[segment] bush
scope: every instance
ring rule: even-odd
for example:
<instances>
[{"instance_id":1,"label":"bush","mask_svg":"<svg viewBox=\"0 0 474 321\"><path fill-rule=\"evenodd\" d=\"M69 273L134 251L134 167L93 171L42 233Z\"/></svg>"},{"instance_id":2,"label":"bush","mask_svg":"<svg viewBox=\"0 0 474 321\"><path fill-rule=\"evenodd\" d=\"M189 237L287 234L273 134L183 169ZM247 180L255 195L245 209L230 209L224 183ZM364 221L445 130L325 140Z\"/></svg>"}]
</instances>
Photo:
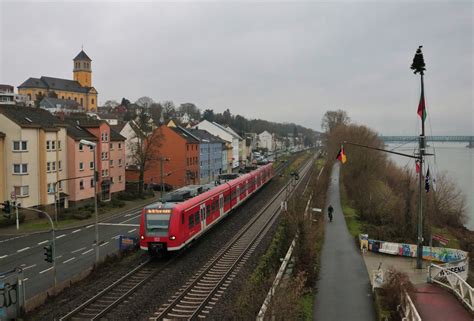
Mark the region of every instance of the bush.
<instances>
[{"instance_id":1,"label":"bush","mask_svg":"<svg viewBox=\"0 0 474 321\"><path fill-rule=\"evenodd\" d=\"M72 215L73 218L80 220L82 220L90 218L92 216L90 211L84 210L76 210Z\"/></svg>"},{"instance_id":2,"label":"bush","mask_svg":"<svg viewBox=\"0 0 474 321\"><path fill-rule=\"evenodd\" d=\"M133 200L137 198L137 195L135 193L125 192L120 192L117 194L117 198L118 200L129 201Z\"/></svg>"},{"instance_id":3,"label":"bush","mask_svg":"<svg viewBox=\"0 0 474 321\"><path fill-rule=\"evenodd\" d=\"M407 274L396 270L391 268L386 271L385 276L385 280L382 287L382 291L383 295L381 299L382 309L386 311L390 311L390 320L400 320L400 316L397 310L397 306L401 303L401 295L406 291L413 301L415 298L415 290L414 286L409 279Z\"/></svg>"},{"instance_id":4,"label":"bush","mask_svg":"<svg viewBox=\"0 0 474 321\"><path fill-rule=\"evenodd\" d=\"M119 207L121 208L125 206L126 205L125 202L116 198L115 198L111 200L111 203L110 201L112 207Z\"/></svg>"},{"instance_id":5,"label":"bush","mask_svg":"<svg viewBox=\"0 0 474 321\"><path fill-rule=\"evenodd\" d=\"M16 224L16 214L12 212L10 218L7 218L3 216L0 217L0 227L4 227L11 226ZM21 213L19 213L19 222L22 223L23 223L25 219L25 215Z\"/></svg>"}]
</instances>

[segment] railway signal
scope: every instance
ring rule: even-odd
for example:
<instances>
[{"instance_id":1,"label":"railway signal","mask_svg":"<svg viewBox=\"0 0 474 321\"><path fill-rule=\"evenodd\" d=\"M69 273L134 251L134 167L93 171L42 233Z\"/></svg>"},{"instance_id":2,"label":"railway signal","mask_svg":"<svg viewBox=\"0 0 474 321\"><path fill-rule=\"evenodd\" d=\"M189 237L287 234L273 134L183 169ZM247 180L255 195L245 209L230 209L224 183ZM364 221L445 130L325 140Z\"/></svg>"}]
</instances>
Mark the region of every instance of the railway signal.
<instances>
[{"instance_id":1,"label":"railway signal","mask_svg":"<svg viewBox=\"0 0 474 321\"><path fill-rule=\"evenodd\" d=\"M44 260L49 263L52 263L54 259L53 258L53 249L52 245L49 244L45 246L44 247L45 253L44 251L45 258Z\"/></svg>"}]
</instances>

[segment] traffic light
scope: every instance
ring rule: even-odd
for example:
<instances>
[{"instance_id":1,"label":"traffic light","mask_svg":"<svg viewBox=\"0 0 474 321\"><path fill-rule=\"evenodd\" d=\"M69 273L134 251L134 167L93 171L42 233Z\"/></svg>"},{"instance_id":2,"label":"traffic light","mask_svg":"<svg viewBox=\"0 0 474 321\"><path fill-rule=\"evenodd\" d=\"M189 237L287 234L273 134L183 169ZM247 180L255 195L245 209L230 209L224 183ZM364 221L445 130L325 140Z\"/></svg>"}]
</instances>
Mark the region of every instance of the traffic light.
<instances>
[{"instance_id":1,"label":"traffic light","mask_svg":"<svg viewBox=\"0 0 474 321\"><path fill-rule=\"evenodd\" d=\"M3 206L4 217L9 218L11 217L11 212L10 201L6 200L8 201L6 201L2 204Z\"/></svg>"},{"instance_id":2,"label":"traffic light","mask_svg":"<svg viewBox=\"0 0 474 321\"><path fill-rule=\"evenodd\" d=\"M53 261L53 248L51 244L44 246L45 253L44 251L45 259L43 259L47 262L52 263Z\"/></svg>"}]
</instances>

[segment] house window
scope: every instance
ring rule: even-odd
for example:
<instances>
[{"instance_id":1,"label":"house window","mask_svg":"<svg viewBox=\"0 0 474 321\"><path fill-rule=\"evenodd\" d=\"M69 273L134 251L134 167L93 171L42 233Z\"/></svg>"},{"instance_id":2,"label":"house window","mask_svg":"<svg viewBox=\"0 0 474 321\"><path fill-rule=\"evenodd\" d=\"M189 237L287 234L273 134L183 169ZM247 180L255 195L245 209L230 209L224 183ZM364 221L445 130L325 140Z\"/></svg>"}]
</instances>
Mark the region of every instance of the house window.
<instances>
[{"instance_id":1,"label":"house window","mask_svg":"<svg viewBox=\"0 0 474 321\"><path fill-rule=\"evenodd\" d=\"M25 163L21 164L14 164L13 167L13 174L24 175L28 174L28 165Z\"/></svg>"},{"instance_id":2,"label":"house window","mask_svg":"<svg viewBox=\"0 0 474 321\"><path fill-rule=\"evenodd\" d=\"M58 161L58 170L61 171L62 171L62 161Z\"/></svg>"},{"instance_id":3,"label":"house window","mask_svg":"<svg viewBox=\"0 0 474 321\"><path fill-rule=\"evenodd\" d=\"M49 150L47 151L51 150L50 143L52 143L48 140L47 142L46 140L46 150Z\"/></svg>"},{"instance_id":4,"label":"house window","mask_svg":"<svg viewBox=\"0 0 474 321\"><path fill-rule=\"evenodd\" d=\"M118 178L119 182L123 181L122 180L122 176L120 174Z\"/></svg>"},{"instance_id":5,"label":"house window","mask_svg":"<svg viewBox=\"0 0 474 321\"><path fill-rule=\"evenodd\" d=\"M118 143L118 148L119 150L122 149L122 144L120 143Z\"/></svg>"},{"instance_id":6,"label":"house window","mask_svg":"<svg viewBox=\"0 0 474 321\"><path fill-rule=\"evenodd\" d=\"M74 97L74 101L77 101L77 97Z\"/></svg>"},{"instance_id":7,"label":"house window","mask_svg":"<svg viewBox=\"0 0 474 321\"><path fill-rule=\"evenodd\" d=\"M119 159L118 162L120 168L122 165L122 159Z\"/></svg>"},{"instance_id":8,"label":"house window","mask_svg":"<svg viewBox=\"0 0 474 321\"><path fill-rule=\"evenodd\" d=\"M83 105L83 98L80 98L80 104Z\"/></svg>"},{"instance_id":9,"label":"house window","mask_svg":"<svg viewBox=\"0 0 474 321\"><path fill-rule=\"evenodd\" d=\"M110 160L109 165L111 167L115 166L114 165L114 164L113 160Z\"/></svg>"},{"instance_id":10,"label":"house window","mask_svg":"<svg viewBox=\"0 0 474 321\"><path fill-rule=\"evenodd\" d=\"M60 181L58 183L58 188L61 192L62 188L62 183L64 182Z\"/></svg>"},{"instance_id":11,"label":"house window","mask_svg":"<svg viewBox=\"0 0 474 321\"><path fill-rule=\"evenodd\" d=\"M109 146L109 150L113 150L113 143L110 143Z\"/></svg>"},{"instance_id":12,"label":"house window","mask_svg":"<svg viewBox=\"0 0 474 321\"><path fill-rule=\"evenodd\" d=\"M113 177L110 177L110 180L113 185L114 181Z\"/></svg>"},{"instance_id":13,"label":"house window","mask_svg":"<svg viewBox=\"0 0 474 321\"><path fill-rule=\"evenodd\" d=\"M52 194L55 193L55 187L54 185L56 184L52 183L48 183L48 194Z\"/></svg>"},{"instance_id":14,"label":"house window","mask_svg":"<svg viewBox=\"0 0 474 321\"><path fill-rule=\"evenodd\" d=\"M80 162L79 165L79 170L82 171L84 170L84 166L83 162Z\"/></svg>"},{"instance_id":15,"label":"house window","mask_svg":"<svg viewBox=\"0 0 474 321\"><path fill-rule=\"evenodd\" d=\"M52 171L56 171L56 162L51 162L51 169Z\"/></svg>"},{"instance_id":16,"label":"house window","mask_svg":"<svg viewBox=\"0 0 474 321\"><path fill-rule=\"evenodd\" d=\"M92 106L94 103L94 99L92 97L91 102Z\"/></svg>"},{"instance_id":17,"label":"house window","mask_svg":"<svg viewBox=\"0 0 474 321\"><path fill-rule=\"evenodd\" d=\"M29 196L29 186L14 186L14 189L16 197L25 197Z\"/></svg>"},{"instance_id":18,"label":"house window","mask_svg":"<svg viewBox=\"0 0 474 321\"><path fill-rule=\"evenodd\" d=\"M82 152L84 148L83 144L79 144L79 151L81 151Z\"/></svg>"},{"instance_id":19,"label":"house window","mask_svg":"<svg viewBox=\"0 0 474 321\"><path fill-rule=\"evenodd\" d=\"M108 158L108 153L106 152L102 152L101 155L101 159L103 160L107 160Z\"/></svg>"},{"instance_id":20,"label":"house window","mask_svg":"<svg viewBox=\"0 0 474 321\"><path fill-rule=\"evenodd\" d=\"M51 141L51 150L55 150L56 148L55 147L56 143L53 139L53 141Z\"/></svg>"},{"instance_id":21,"label":"house window","mask_svg":"<svg viewBox=\"0 0 474 321\"><path fill-rule=\"evenodd\" d=\"M94 179L92 179L94 178L90 179L90 187L93 188L94 186Z\"/></svg>"},{"instance_id":22,"label":"house window","mask_svg":"<svg viewBox=\"0 0 474 321\"><path fill-rule=\"evenodd\" d=\"M61 142L59 139L57 142L57 146L58 150L61 150Z\"/></svg>"},{"instance_id":23,"label":"house window","mask_svg":"<svg viewBox=\"0 0 474 321\"><path fill-rule=\"evenodd\" d=\"M94 163L92 160L90 163L90 169L94 169Z\"/></svg>"},{"instance_id":24,"label":"house window","mask_svg":"<svg viewBox=\"0 0 474 321\"><path fill-rule=\"evenodd\" d=\"M27 141L13 141L13 151L17 152L26 151L27 151Z\"/></svg>"},{"instance_id":25,"label":"house window","mask_svg":"<svg viewBox=\"0 0 474 321\"><path fill-rule=\"evenodd\" d=\"M49 162L47 162L47 172L50 172L51 170L51 163Z\"/></svg>"},{"instance_id":26,"label":"house window","mask_svg":"<svg viewBox=\"0 0 474 321\"><path fill-rule=\"evenodd\" d=\"M107 176L105 174L105 170L102 170L102 177L103 177Z\"/></svg>"},{"instance_id":27,"label":"house window","mask_svg":"<svg viewBox=\"0 0 474 321\"><path fill-rule=\"evenodd\" d=\"M84 190L84 181L81 179L79 183L79 186L80 190Z\"/></svg>"},{"instance_id":28,"label":"house window","mask_svg":"<svg viewBox=\"0 0 474 321\"><path fill-rule=\"evenodd\" d=\"M62 94L61 99L64 99L64 95L63 96Z\"/></svg>"}]
</instances>

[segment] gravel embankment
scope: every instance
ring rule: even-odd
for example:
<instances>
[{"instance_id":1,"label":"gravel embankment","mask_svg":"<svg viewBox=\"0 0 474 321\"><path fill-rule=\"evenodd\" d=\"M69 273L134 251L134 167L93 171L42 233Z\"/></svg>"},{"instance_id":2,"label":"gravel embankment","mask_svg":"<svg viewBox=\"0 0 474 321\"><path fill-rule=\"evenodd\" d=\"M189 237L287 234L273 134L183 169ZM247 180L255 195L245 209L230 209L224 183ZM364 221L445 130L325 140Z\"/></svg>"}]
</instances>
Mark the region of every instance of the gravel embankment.
<instances>
[{"instance_id":1,"label":"gravel embankment","mask_svg":"<svg viewBox=\"0 0 474 321\"><path fill-rule=\"evenodd\" d=\"M121 304L119 308L107 316L107 320L147 320L171 296L219 250L221 246L233 237L249 220L278 190L283 184L282 180L277 177L241 207L232 213L181 255L172 265L152 280L146 286L139 290L127 301ZM28 316L25 320L54 320L65 314L95 294L144 260L144 253L136 253L110 263L100 268L88 278L74 285L56 298L52 298L43 306ZM259 257L265 250L271 239L271 235L267 235L233 283L214 311L216 315L211 319L230 319L229 310L226 305L232 301L241 280L245 280L246 276L251 272Z\"/></svg>"}]
</instances>

